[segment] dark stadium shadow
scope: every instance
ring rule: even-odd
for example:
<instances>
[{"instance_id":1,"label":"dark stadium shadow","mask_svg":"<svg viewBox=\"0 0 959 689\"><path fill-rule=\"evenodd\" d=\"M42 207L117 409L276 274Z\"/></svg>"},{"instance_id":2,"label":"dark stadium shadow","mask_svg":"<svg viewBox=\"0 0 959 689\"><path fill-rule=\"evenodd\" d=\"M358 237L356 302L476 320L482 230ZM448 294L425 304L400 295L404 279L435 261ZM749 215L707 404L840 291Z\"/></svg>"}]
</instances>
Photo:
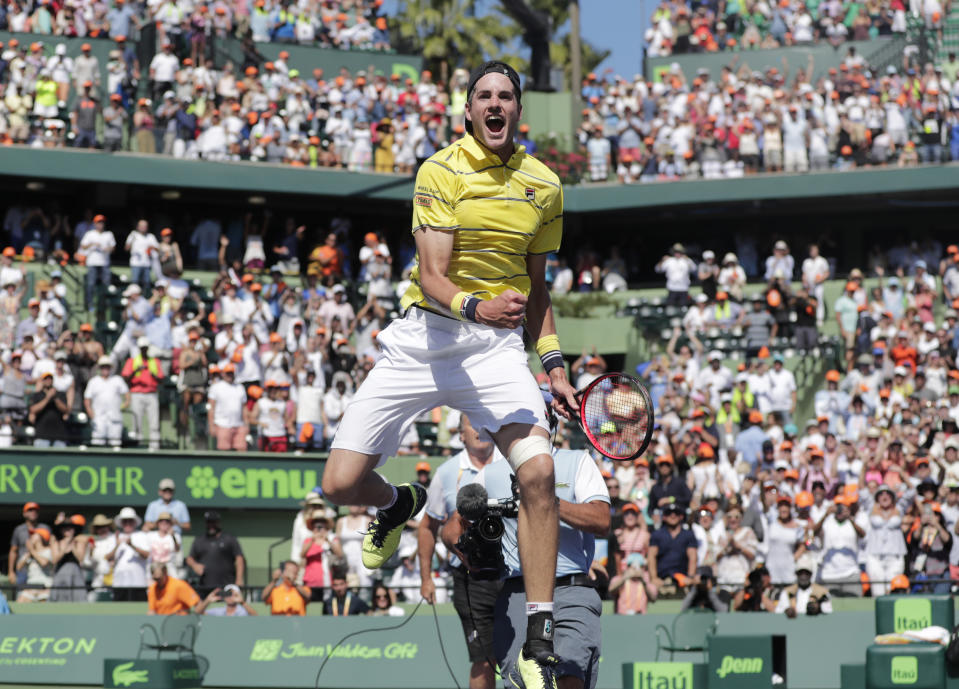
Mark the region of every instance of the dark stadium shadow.
<instances>
[{"instance_id":1,"label":"dark stadium shadow","mask_svg":"<svg viewBox=\"0 0 959 689\"><path fill-rule=\"evenodd\" d=\"M412 183L414 180L414 176L403 176L401 177L392 177L383 183L357 190L345 195L345 197L367 196L373 193L386 191L404 186Z\"/></svg>"}]
</instances>

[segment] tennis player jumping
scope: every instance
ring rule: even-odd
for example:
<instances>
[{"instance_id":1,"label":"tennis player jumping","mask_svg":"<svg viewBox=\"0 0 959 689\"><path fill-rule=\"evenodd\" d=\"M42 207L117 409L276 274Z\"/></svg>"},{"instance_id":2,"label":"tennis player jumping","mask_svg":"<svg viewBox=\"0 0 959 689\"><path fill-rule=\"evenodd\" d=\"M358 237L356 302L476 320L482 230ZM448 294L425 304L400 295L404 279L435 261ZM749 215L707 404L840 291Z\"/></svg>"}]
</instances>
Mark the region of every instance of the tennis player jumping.
<instances>
[{"instance_id":1,"label":"tennis player jumping","mask_svg":"<svg viewBox=\"0 0 959 689\"><path fill-rule=\"evenodd\" d=\"M559 524L551 449L541 394L528 367L522 339L525 326L549 376L557 412L567 418L575 407L574 390L566 378L545 278L546 255L560 248L564 196L557 176L513 142L522 110L519 76L503 62L487 62L472 73L468 86L467 136L429 158L418 172L414 189L412 226L418 261L401 304L406 313L377 336L384 354L356 394L338 427L323 477L323 492L333 503L377 506L379 510L363 541L363 563L377 569L395 552L403 527L425 504L427 492L415 484L391 485L372 470L397 451L402 429L423 411L445 404L468 415L474 427L491 436L516 473L522 493L517 532L527 603L527 639L517 665L527 689L555 689L552 610Z\"/></svg>"}]
</instances>

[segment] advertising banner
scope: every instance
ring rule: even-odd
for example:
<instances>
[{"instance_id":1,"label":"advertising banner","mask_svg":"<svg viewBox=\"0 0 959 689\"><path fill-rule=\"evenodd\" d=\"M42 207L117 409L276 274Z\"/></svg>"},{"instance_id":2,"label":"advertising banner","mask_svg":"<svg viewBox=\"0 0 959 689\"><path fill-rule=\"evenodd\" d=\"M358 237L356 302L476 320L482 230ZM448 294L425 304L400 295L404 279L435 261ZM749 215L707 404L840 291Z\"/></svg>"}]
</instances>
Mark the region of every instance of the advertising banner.
<instances>
[{"instance_id":1,"label":"advertising banner","mask_svg":"<svg viewBox=\"0 0 959 689\"><path fill-rule=\"evenodd\" d=\"M34 452L1 452L0 457L0 503L20 504L28 500L60 505L113 505L142 504L156 498L158 481L166 476L177 482L178 498L195 507L242 508L291 508L321 481L323 461L317 458L298 459L284 455L252 455L248 458L197 454L182 456L139 453L87 452L65 452L57 454Z\"/></svg>"},{"instance_id":2,"label":"advertising banner","mask_svg":"<svg viewBox=\"0 0 959 689\"><path fill-rule=\"evenodd\" d=\"M129 689L134 687L138 689L191 689L201 686L201 674L197 661L189 658L177 659L131 659L105 659L103 667L103 685L105 689Z\"/></svg>"}]
</instances>

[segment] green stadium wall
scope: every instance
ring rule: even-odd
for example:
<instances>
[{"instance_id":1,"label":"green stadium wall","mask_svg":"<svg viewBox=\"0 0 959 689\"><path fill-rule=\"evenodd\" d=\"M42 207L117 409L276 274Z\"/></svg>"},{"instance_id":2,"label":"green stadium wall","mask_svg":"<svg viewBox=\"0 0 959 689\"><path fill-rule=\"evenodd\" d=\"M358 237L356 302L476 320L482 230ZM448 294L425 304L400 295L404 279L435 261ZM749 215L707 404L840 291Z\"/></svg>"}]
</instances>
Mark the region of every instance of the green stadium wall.
<instances>
[{"instance_id":1,"label":"green stadium wall","mask_svg":"<svg viewBox=\"0 0 959 689\"><path fill-rule=\"evenodd\" d=\"M859 55L863 56L868 64L881 68L888 64L901 65L902 50L907 42L899 36L862 41L848 41L835 46L823 42L813 45L768 49L747 50L730 52L681 54L662 57L647 58L645 74L648 81L662 81L663 74L668 72L673 62L679 65L687 80L691 80L699 68L708 70L711 78L718 79L723 67L731 65L737 72L745 66L748 70L764 72L773 67L781 71L788 68L788 80L792 79L797 69L806 69L811 58L813 62L813 82L827 74L829 68L838 68L845 58L850 47L854 47Z\"/></svg>"},{"instance_id":2,"label":"green stadium wall","mask_svg":"<svg viewBox=\"0 0 959 689\"><path fill-rule=\"evenodd\" d=\"M211 665L203 686L220 687L315 687L317 671L336 643L350 632L367 631L351 639L329 660L318 686L360 689L451 689L454 682L445 670L432 615L423 609L404 628L396 630L382 629L398 624L397 618L204 618L196 649ZM145 616L20 615L0 617L0 684L102 685L103 659L137 656L140 624L159 621ZM840 663L861 663L874 634L871 612L835 613L825 617L788 619L781 615L757 613L720 614L718 635L787 635L787 686L796 689L832 689L840 686ZM603 648L598 689L621 689L623 663L655 660L655 626L672 624L672 615L646 615L642 616L607 616L603 618ZM459 620L450 614L437 620L448 658L462 686L466 686L468 663ZM678 654L675 660L699 660L699 654Z\"/></svg>"}]
</instances>

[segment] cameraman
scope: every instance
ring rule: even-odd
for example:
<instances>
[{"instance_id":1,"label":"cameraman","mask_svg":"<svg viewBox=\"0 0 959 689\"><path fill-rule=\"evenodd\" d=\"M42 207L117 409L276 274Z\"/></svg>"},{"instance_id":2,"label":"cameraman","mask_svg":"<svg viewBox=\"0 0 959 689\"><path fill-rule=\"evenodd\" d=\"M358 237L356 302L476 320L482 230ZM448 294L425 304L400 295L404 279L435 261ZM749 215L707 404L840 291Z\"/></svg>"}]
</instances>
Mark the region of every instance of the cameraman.
<instances>
[{"instance_id":1,"label":"cameraman","mask_svg":"<svg viewBox=\"0 0 959 689\"><path fill-rule=\"evenodd\" d=\"M590 455L584 451L560 450L554 452L555 481L561 523L554 598L555 652L562 659L556 669L558 689L589 689L595 686L599 667L601 631L600 618L602 606L591 571L596 537L606 537L610 523L609 498L603 477ZM526 602L517 546L516 519L504 519L505 530L501 543L507 576L496 604L494 646L502 676L516 683L515 663L525 638ZM512 498L511 471L508 462L493 462L477 475L475 483L483 486L491 499ZM453 548L465 525L458 515L444 526L442 536L447 546Z\"/></svg>"},{"instance_id":2,"label":"cameraman","mask_svg":"<svg viewBox=\"0 0 959 689\"><path fill-rule=\"evenodd\" d=\"M420 592L423 598L431 604L435 602L435 584L432 577L432 562L438 529L456 511L456 497L461 486L471 483L478 473L491 462L502 457L495 448L491 440L482 440L463 413L458 428L465 448L437 468L429 487L425 512L418 528L418 552L421 582ZM450 553L450 562L453 585L453 605L460 618L471 663L469 689L492 689L495 685L495 669L489 664L493 656L493 609L502 585L500 581L469 580L466 569L455 555Z\"/></svg>"},{"instance_id":3,"label":"cameraman","mask_svg":"<svg viewBox=\"0 0 959 689\"><path fill-rule=\"evenodd\" d=\"M812 577L815 567L815 563L811 555L805 553L797 561L795 568L797 582L783 589L781 593L775 612L785 614L788 618L792 619L799 615L811 616L832 613L832 607L828 590L823 586L812 582Z\"/></svg>"},{"instance_id":4,"label":"cameraman","mask_svg":"<svg viewBox=\"0 0 959 689\"><path fill-rule=\"evenodd\" d=\"M761 566L749 572L745 588L736 592L732 598L731 606L733 610L741 612L774 612L777 607L777 602L773 595L770 573L765 566Z\"/></svg>"},{"instance_id":5,"label":"cameraman","mask_svg":"<svg viewBox=\"0 0 959 689\"><path fill-rule=\"evenodd\" d=\"M692 608L702 610L712 610L716 612L727 612L728 606L720 600L717 594L716 583L712 567L708 566L702 566L697 569L696 575L693 579L693 585L682 602L681 612Z\"/></svg>"}]
</instances>

